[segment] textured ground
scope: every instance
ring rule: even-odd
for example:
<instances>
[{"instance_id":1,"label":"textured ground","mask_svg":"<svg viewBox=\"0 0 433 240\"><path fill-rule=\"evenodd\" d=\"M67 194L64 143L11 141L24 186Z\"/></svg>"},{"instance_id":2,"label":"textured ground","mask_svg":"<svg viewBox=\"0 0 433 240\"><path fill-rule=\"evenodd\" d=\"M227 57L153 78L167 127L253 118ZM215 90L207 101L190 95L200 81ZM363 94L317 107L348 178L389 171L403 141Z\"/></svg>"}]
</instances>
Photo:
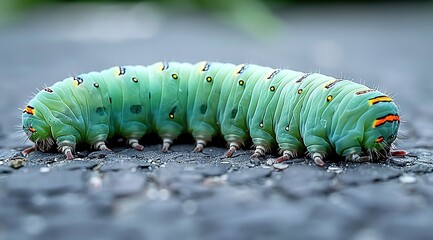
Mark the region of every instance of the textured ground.
<instances>
[{"instance_id":1,"label":"textured ground","mask_svg":"<svg viewBox=\"0 0 433 240\"><path fill-rule=\"evenodd\" d=\"M231 25L208 18L206 14L174 15L147 4L115 10L114 6L84 8L75 6L43 9L0 28L0 67L1 71L0 110L0 239L287 239L291 238L316 239L430 239L433 232L433 128L432 68L433 12L431 6L378 6L329 9L311 8L296 8L282 11L280 27L267 38L257 39ZM268 166L261 161L249 160L250 150L238 151L232 159L221 158L226 149L209 146L203 153L191 153L193 145L177 143L168 154L160 154L158 143L147 145L144 152L118 147L112 152L81 152L76 160L66 161L62 155L53 153L33 153L24 162L17 152L30 144L21 142L12 125L19 124L17 108L23 107L31 91L73 74L128 64L148 64L162 60L171 60L195 62L203 59L233 63L249 62L278 67L288 67L303 71L320 71L325 74L353 78L394 94L404 119L399 147L410 152L410 156L393 158L383 163L350 164L343 162L331 163L324 169L301 157L287 164Z\"/></svg>"}]
</instances>

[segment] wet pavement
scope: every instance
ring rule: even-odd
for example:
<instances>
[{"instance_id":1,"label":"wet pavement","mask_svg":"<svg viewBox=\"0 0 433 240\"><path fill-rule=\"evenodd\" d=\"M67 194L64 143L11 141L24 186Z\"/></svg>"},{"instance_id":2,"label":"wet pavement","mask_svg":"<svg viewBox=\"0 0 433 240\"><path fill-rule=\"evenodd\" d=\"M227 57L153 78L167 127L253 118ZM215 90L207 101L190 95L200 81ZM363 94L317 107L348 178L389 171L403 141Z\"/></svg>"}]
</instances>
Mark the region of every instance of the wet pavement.
<instances>
[{"instance_id":1,"label":"wet pavement","mask_svg":"<svg viewBox=\"0 0 433 240\"><path fill-rule=\"evenodd\" d=\"M281 26L267 38L257 38L226 22L208 17L205 13L176 16L151 5L124 7L119 11L108 5L101 9L94 6L80 7L74 6L42 9L0 28L1 83L0 100L0 239L284 239L430 239L433 232L433 101L432 92L433 34L433 8L426 6L382 6L335 8L327 9L300 7L279 12ZM143 153L117 145L112 152L81 151L78 159L69 161L57 153L33 153L26 159L20 158L18 152L30 144L21 142L22 133L18 134L13 126L19 124L20 111L35 88L49 85L70 75L126 64L149 64L162 60L194 62L204 60L239 63L247 62L276 67L286 67L302 71L313 71L363 82L393 95L401 110L403 121L398 148L410 151L407 157L395 157L380 163L349 164L335 159L324 168L317 167L311 160L300 158L284 164L265 165L266 159L277 157L270 154L259 161L249 159L252 151L248 149L237 151L231 159L221 157L226 151L219 143L206 148L203 153L192 153L193 143L177 141L168 154L161 154L159 142L148 142Z\"/></svg>"}]
</instances>

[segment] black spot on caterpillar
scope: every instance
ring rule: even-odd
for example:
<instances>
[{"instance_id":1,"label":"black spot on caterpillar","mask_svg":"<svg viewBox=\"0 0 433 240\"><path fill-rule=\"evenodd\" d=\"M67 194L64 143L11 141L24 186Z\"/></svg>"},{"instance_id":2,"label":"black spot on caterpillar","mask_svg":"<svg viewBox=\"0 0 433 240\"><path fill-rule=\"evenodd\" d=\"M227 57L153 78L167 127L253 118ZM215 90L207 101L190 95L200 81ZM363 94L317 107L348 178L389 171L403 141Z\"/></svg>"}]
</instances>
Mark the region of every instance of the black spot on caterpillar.
<instances>
[{"instance_id":1,"label":"black spot on caterpillar","mask_svg":"<svg viewBox=\"0 0 433 240\"><path fill-rule=\"evenodd\" d=\"M163 140L163 151L167 151L173 141L182 133L190 133L197 142L195 151L199 152L217 134L221 134L231 147L225 156L229 157L250 138L256 147L253 157L261 156L273 148L278 148L282 154L278 161L293 158L307 151L319 166L328 154L335 153L353 161L378 159L389 156L391 145L396 137L400 121L397 108L391 98L380 92L347 80L341 80L315 73L303 73L285 69L275 69L255 65L214 63L202 62L194 64L171 62L162 62L147 66L122 66L65 79L38 93L29 103L22 116L23 129L35 145L24 152L28 152L37 149L46 151L56 147L71 160L77 144L87 144L97 149L107 149L105 142L113 136L123 136L134 149L143 150L138 140L151 131L156 131Z\"/></svg>"}]
</instances>

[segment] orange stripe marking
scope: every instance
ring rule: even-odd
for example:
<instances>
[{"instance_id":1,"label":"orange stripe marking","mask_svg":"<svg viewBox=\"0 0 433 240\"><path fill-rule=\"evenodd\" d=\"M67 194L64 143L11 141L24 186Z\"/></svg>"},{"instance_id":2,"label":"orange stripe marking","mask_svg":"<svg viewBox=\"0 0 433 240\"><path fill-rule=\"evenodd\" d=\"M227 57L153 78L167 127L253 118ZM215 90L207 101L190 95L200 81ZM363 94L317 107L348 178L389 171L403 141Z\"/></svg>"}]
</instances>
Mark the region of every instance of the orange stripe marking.
<instances>
[{"instance_id":1,"label":"orange stripe marking","mask_svg":"<svg viewBox=\"0 0 433 240\"><path fill-rule=\"evenodd\" d=\"M27 113L28 114L34 115L35 111L34 107L28 106L26 106L23 112Z\"/></svg>"},{"instance_id":2,"label":"orange stripe marking","mask_svg":"<svg viewBox=\"0 0 433 240\"><path fill-rule=\"evenodd\" d=\"M35 133L37 131L31 126L30 125L29 130L31 133Z\"/></svg>"},{"instance_id":3,"label":"orange stripe marking","mask_svg":"<svg viewBox=\"0 0 433 240\"><path fill-rule=\"evenodd\" d=\"M383 141L384 139L384 137L380 136L382 137L380 137L374 141L377 143L379 143Z\"/></svg>"},{"instance_id":4,"label":"orange stripe marking","mask_svg":"<svg viewBox=\"0 0 433 240\"><path fill-rule=\"evenodd\" d=\"M387 122L389 122L400 121L400 117L396 114L390 114L383 117L379 118L378 118L374 121L373 126L373 127L377 127L386 123Z\"/></svg>"}]
</instances>

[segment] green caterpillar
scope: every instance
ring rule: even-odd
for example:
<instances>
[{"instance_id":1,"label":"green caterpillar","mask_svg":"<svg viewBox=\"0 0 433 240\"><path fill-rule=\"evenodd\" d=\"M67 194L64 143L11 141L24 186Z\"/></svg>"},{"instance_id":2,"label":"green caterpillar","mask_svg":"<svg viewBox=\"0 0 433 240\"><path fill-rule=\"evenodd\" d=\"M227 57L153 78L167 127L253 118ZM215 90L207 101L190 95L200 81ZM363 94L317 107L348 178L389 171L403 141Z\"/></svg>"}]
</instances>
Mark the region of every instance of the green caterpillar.
<instances>
[{"instance_id":1,"label":"green caterpillar","mask_svg":"<svg viewBox=\"0 0 433 240\"><path fill-rule=\"evenodd\" d=\"M380 92L347 80L338 79L315 73L305 73L289 70L241 64L237 65L213 62L200 62L195 64L171 62L160 62L149 66L135 66L115 67L99 72L92 72L68 78L38 92L25 108L22 117L23 130L35 145L23 151L25 155L34 150L48 151L56 146L68 159L72 159L77 144L89 145L94 149L106 150L106 140L117 136L125 138L130 146L138 150L145 149L138 141L149 132L156 132L163 140L162 152L166 152L172 143L181 133L189 132L197 142L194 151L200 152L213 136L221 134L230 146L226 156L230 157L250 137L256 148L252 157L260 157L273 148L278 148L282 154L277 161L294 158L308 151L310 157L320 166L328 154L335 153L351 161L363 161L374 160L389 156L391 147L397 136L400 120L397 107L391 98Z\"/></svg>"}]
</instances>

